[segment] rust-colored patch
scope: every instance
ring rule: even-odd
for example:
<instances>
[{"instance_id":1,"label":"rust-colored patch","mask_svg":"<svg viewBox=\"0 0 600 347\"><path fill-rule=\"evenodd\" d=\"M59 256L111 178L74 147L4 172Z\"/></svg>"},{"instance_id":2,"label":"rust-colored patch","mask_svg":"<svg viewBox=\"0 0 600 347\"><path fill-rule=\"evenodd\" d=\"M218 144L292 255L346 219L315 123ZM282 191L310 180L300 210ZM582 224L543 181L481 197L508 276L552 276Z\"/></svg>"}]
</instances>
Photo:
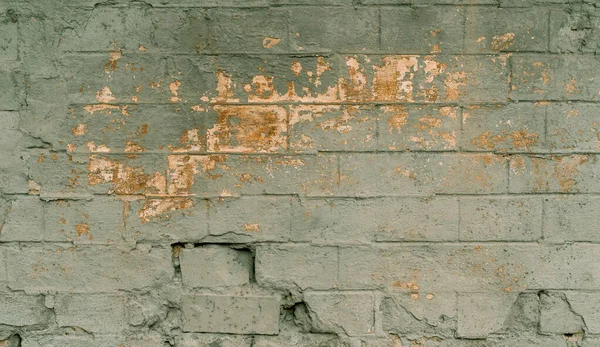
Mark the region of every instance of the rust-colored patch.
<instances>
[{"instance_id":1,"label":"rust-colored patch","mask_svg":"<svg viewBox=\"0 0 600 347\"><path fill-rule=\"evenodd\" d=\"M146 200L142 208L138 212L138 216L143 224L155 220L168 219L172 218L168 213L173 211L189 209L194 206L193 200L189 198L171 197L170 198L158 199L150 199Z\"/></svg>"},{"instance_id":2,"label":"rust-colored patch","mask_svg":"<svg viewBox=\"0 0 600 347\"><path fill-rule=\"evenodd\" d=\"M74 225L74 228L80 238L83 235L89 235L89 228L88 224L84 223L82 224L78 224ZM91 235L90 236L91 238Z\"/></svg>"},{"instance_id":3,"label":"rust-colored patch","mask_svg":"<svg viewBox=\"0 0 600 347\"><path fill-rule=\"evenodd\" d=\"M247 224L243 224L243 227L244 231L255 232L260 232L260 229L258 223L251 223Z\"/></svg>"},{"instance_id":4,"label":"rust-colored patch","mask_svg":"<svg viewBox=\"0 0 600 347\"><path fill-rule=\"evenodd\" d=\"M105 87L96 93L96 99L101 103L108 103L115 100L115 98L108 86L105 86Z\"/></svg>"},{"instance_id":5,"label":"rust-colored patch","mask_svg":"<svg viewBox=\"0 0 600 347\"><path fill-rule=\"evenodd\" d=\"M175 80L169 84L169 89L172 95L169 100L172 102L176 102L181 101L181 99L178 95L178 91L180 86L181 86L181 82L177 80Z\"/></svg>"},{"instance_id":6,"label":"rust-colored patch","mask_svg":"<svg viewBox=\"0 0 600 347\"><path fill-rule=\"evenodd\" d=\"M213 128L207 130L207 147L209 152L276 152L287 147L287 113L283 107L275 106L219 106L213 107L219 116Z\"/></svg>"},{"instance_id":7,"label":"rust-colored patch","mask_svg":"<svg viewBox=\"0 0 600 347\"><path fill-rule=\"evenodd\" d=\"M538 134L528 132L526 128L519 130L510 132L505 129L499 134L492 135L491 131L487 130L471 140L471 143L480 149L491 150L495 149L497 145L507 142L511 143L511 148L516 149L525 149L531 147L540 139Z\"/></svg>"},{"instance_id":8,"label":"rust-colored patch","mask_svg":"<svg viewBox=\"0 0 600 347\"><path fill-rule=\"evenodd\" d=\"M112 184L112 188L116 194L132 194L139 193L162 194L166 193L166 177L157 171L153 175L147 174L140 168L134 168L120 163L116 160L93 155L89 157L88 170L88 180L90 185L107 184Z\"/></svg>"},{"instance_id":9,"label":"rust-colored patch","mask_svg":"<svg viewBox=\"0 0 600 347\"><path fill-rule=\"evenodd\" d=\"M513 33L507 33L505 34L492 37L492 50L497 51L502 51L506 50L515 43L515 34Z\"/></svg>"},{"instance_id":10,"label":"rust-colored patch","mask_svg":"<svg viewBox=\"0 0 600 347\"><path fill-rule=\"evenodd\" d=\"M270 37L265 37L263 40L262 44L264 49L269 49L280 43L281 39L280 38Z\"/></svg>"},{"instance_id":11,"label":"rust-colored patch","mask_svg":"<svg viewBox=\"0 0 600 347\"><path fill-rule=\"evenodd\" d=\"M408 122L408 112L405 106L401 105L390 105L382 107L385 114L390 114L387 124L388 124L388 131L391 135L395 129L400 134L403 128Z\"/></svg>"}]
</instances>

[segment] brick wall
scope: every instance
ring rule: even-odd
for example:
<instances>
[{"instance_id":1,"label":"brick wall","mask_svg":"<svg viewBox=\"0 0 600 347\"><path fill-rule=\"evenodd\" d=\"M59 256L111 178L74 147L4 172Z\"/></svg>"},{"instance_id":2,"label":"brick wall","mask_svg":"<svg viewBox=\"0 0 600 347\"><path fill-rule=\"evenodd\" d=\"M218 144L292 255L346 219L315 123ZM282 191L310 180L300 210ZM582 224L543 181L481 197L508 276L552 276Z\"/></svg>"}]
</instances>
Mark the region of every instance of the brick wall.
<instances>
[{"instance_id":1,"label":"brick wall","mask_svg":"<svg viewBox=\"0 0 600 347\"><path fill-rule=\"evenodd\" d=\"M600 346L600 105L600 3L596 0L149 0L145 2L120 0L5 0L0 3L0 272L0 346L47 347L367 347Z\"/></svg>"}]
</instances>

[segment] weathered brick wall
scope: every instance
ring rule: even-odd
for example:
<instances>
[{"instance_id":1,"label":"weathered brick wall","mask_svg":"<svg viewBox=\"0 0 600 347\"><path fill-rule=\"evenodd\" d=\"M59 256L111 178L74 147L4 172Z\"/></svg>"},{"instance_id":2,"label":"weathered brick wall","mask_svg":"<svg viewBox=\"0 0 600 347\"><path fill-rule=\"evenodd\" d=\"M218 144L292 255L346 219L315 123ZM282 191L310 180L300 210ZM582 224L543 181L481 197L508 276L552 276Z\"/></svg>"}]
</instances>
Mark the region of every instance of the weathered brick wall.
<instances>
[{"instance_id":1,"label":"weathered brick wall","mask_svg":"<svg viewBox=\"0 0 600 347\"><path fill-rule=\"evenodd\" d=\"M600 346L600 57L600 2L596 0L150 0L143 2L120 0L1 0L0 5L0 227L0 346L50 347L269 347Z\"/></svg>"}]
</instances>

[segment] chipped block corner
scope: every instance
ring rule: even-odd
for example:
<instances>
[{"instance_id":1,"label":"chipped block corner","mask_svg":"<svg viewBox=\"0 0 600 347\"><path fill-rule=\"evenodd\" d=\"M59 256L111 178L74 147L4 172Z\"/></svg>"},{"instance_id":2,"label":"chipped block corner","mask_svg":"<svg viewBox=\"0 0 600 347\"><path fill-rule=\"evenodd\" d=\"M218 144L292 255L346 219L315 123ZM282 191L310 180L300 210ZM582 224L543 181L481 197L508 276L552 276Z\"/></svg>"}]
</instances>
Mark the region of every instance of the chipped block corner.
<instances>
[{"instance_id":1,"label":"chipped block corner","mask_svg":"<svg viewBox=\"0 0 600 347\"><path fill-rule=\"evenodd\" d=\"M600 1L591 0L0 0L0 347L600 347L600 57Z\"/></svg>"}]
</instances>

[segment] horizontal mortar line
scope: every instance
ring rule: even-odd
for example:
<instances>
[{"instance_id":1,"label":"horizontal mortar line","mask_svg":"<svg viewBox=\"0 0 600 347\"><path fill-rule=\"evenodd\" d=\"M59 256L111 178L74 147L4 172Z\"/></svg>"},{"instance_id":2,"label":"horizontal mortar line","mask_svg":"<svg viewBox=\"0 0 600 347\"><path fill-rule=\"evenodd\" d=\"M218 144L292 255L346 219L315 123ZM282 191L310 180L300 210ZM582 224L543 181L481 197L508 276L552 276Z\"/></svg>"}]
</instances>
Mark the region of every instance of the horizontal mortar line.
<instances>
[{"instance_id":1,"label":"horizontal mortar line","mask_svg":"<svg viewBox=\"0 0 600 347\"><path fill-rule=\"evenodd\" d=\"M203 155L254 156L266 156L281 157L285 156L300 157L314 157L320 154L334 155L339 154L353 155L368 154L390 155L409 154L439 154L458 155L462 154L477 155L514 156L538 157L544 160L544 157L561 156L590 155L600 155L600 151L577 151L557 152L553 151L541 152L515 152L464 150L403 150L393 151L385 149L377 150L362 150L358 151L348 150L320 150L304 152L235 152L225 151L213 152L197 151L175 152L153 152L149 151L143 152L123 152L119 151L103 152L70 152L65 149L60 149L52 150L48 149L51 153L65 153L71 156L111 156L115 155L126 156L172 156ZM39 152L40 148L30 149L35 152Z\"/></svg>"},{"instance_id":2,"label":"horizontal mortar line","mask_svg":"<svg viewBox=\"0 0 600 347\"><path fill-rule=\"evenodd\" d=\"M504 56L508 54L528 54L565 56L570 55L576 56L589 55L596 55L593 53L555 53L543 51L480 51L466 52L460 51L441 53L433 53L429 51L397 51L390 48L376 51L348 51L330 50L308 51L275 51L271 52L259 51L228 51L220 52L214 51L200 52L186 51L182 52L164 51L159 49L153 51L139 52L133 49L129 50L122 50L122 58L137 56L151 57L154 56L174 56L197 57L209 56L220 57L261 56L279 56L302 57L310 57L344 55L365 55L386 56L390 55L407 56L449 57L466 56L497 57ZM105 55L115 50L98 50L90 51L64 50L63 53L67 55Z\"/></svg>"},{"instance_id":3,"label":"horizontal mortar line","mask_svg":"<svg viewBox=\"0 0 600 347\"><path fill-rule=\"evenodd\" d=\"M489 246L500 246L504 245L509 246L531 246L552 247L570 245L585 245L589 244L594 245L600 245L600 242L585 241L583 242L567 242L559 244L548 244L537 241L521 241L501 240L495 241L491 240L481 241L463 241L459 240L453 241L408 241L403 240L401 241L388 241L374 242L366 244L356 244L352 245L344 244L330 244L330 247L334 245L342 248L383 246L418 247L426 247L431 245L440 246L482 246L480 245Z\"/></svg>"}]
</instances>

